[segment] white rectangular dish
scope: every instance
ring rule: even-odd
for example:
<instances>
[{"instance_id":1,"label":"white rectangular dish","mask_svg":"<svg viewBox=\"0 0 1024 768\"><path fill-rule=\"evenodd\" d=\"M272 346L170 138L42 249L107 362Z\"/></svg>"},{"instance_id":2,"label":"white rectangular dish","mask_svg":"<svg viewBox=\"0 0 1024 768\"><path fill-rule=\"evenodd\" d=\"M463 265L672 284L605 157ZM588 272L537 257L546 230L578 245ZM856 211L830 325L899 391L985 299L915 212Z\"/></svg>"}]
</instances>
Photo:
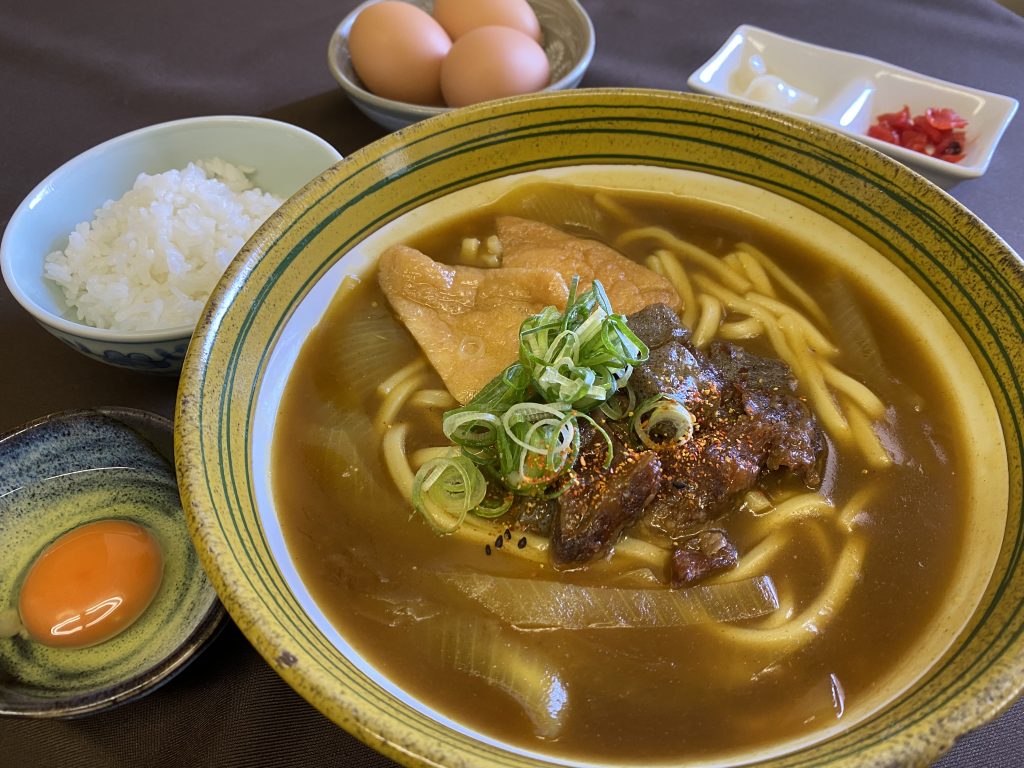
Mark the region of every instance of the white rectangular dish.
<instances>
[{"instance_id":1,"label":"white rectangular dish","mask_svg":"<svg viewBox=\"0 0 1024 768\"><path fill-rule=\"evenodd\" d=\"M926 76L873 58L806 43L749 25L740 25L710 59L690 76L687 84L693 90L766 107L830 127L886 153L928 176L971 178L981 176L987 169L1000 139L1019 106L1015 99ZM906 104L912 115L922 114L929 108L951 108L968 121L966 129L966 153L958 164L874 138L866 133L879 114L899 112Z\"/></svg>"}]
</instances>

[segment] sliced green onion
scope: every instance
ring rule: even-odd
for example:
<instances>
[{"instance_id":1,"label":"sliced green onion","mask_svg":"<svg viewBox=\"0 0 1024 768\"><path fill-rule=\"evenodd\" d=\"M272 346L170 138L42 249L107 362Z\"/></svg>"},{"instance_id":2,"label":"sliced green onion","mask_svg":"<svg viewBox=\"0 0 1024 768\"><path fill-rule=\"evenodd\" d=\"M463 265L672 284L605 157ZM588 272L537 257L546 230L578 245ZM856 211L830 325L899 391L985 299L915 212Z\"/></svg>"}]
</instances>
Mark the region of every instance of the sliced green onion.
<instances>
[{"instance_id":1,"label":"sliced green onion","mask_svg":"<svg viewBox=\"0 0 1024 768\"><path fill-rule=\"evenodd\" d=\"M506 486L517 493L535 494L541 492L573 464L579 449L579 437L575 413L564 403L545 404L528 402L513 406L501 417L505 430L504 449L501 454L502 478Z\"/></svg>"},{"instance_id":2,"label":"sliced green onion","mask_svg":"<svg viewBox=\"0 0 1024 768\"><path fill-rule=\"evenodd\" d=\"M537 433L539 426L549 426L561 423L569 408L565 403L548 404L544 403L523 402L511 407L501 416L501 422L512 441L528 451L545 454L550 453L549 440L535 440L531 443L531 437ZM522 430L515 429L522 424L528 428L521 438L517 433Z\"/></svg>"},{"instance_id":3,"label":"sliced green onion","mask_svg":"<svg viewBox=\"0 0 1024 768\"><path fill-rule=\"evenodd\" d=\"M415 475L412 492L413 504L435 531L444 534L452 533L461 525L467 513L478 507L484 499L487 492L487 483L480 469L466 456L436 458L425 463Z\"/></svg>"},{"instance_id":4,"label":"sliced green onion","mask_svg":"<svg viewBox=\"0 0 1024 768\"><path fill-rule=\"evenodd\" d=\"M510 509L514 500L515 496L510 490L505 490L497 497L495 497L494 490L498 483L489 483L487 487L487 492L483 501L470 512L478 517L487 518L496 518L501 516Z\"/></svg>"},{"instance_id":5,"label":"sliced green onion","mask_svg":"<svg viewBox=\"0 0 1024 768\"><path fill-rule=\"evenodd\" d=\"M631 386L628 385L620 390L615 397L607 401L600 406L600 411L609 419L613 421L618 421L623 419L630 415L634 412L636 405L636 395Z\"/></svg>"},{"instance_id":6,"label":"sliced green onion","mask_svg":"<svg viewBox=\"0 0 1024 768\"><path fill-rule=\"evenodd\" d=\"M641 441L648 448L656 449L672 442L683 443L692 438L695 422L694 417L679 400L671 395L661 394L647 400L636 409L632 422L632 427Z\"/></svg>"},{"instance_id":7,"label":"sliced green onion","mask_svg":"<svg viewBox=\"0 0 1024 768\"><path fill-rule=\"evenodd\" d=\"M565 312L549 306L520 325L520 359L494 378L466 405L446 412L441 425L445 435L462 450L458 457L426 462L415 477L413 503L435 529L447 533L457 528L468 513L490 518L508 511L515 495L555 497L568 487L558 479L575 464L580 448L579 418L587 419L601 434L608 446L606 466L611 463L613 448L609 434L584 412L600 405L612 418L624 418L632 409L636 396L626 388L634 367L648 359L649 349L629 328L625 317L614 313L607 295L599 281L580 294L578 276L572 280ZM625 387L627 410L613 407L608 401Z\"/></svg>"},{"instance_id":8,"label":"sliced green onion","mask_svg":"<svg viewBox=\"0 0 1024 768\"><path fill-rule=\"evenodd\" d=\"M574 278L570 288L569 302L563 314L550 307L523 322L520 332L520 363L531 375L533 387L541 398L548 402L565 402L580 410L587 410L606 401L628 381L634 366L646 360L650 354L648 348L629 328L624 316L613 313L606 294L599 281L595 281L591 289L577 297L578 278Z\"/></svg>"},{"instance_id":9,"label":"sliced green onion","mask_svg":"<svg viewBox=\"0 0 1024 768\"><path fill-rule=\"evenodd\" d=\"M496 438L495 432L502 428L501 419L497 416L491 413L480 411L469 411L459 410L446 413L442 423L442 429L447 438L457 445L472 450L483 449L494 445Z\"/></svg>"}]
</instances>

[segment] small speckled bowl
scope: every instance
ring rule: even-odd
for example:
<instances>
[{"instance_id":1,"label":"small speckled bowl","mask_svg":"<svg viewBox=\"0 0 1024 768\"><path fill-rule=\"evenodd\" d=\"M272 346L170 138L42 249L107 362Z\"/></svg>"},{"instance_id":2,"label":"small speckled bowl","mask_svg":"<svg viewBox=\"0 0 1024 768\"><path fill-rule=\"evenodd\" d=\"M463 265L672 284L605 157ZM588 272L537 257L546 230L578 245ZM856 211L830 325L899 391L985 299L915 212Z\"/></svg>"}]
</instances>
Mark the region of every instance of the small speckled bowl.
<instances>
[{"instance_id":1,"label":"small speckled bowl","mask_svg":"<svg viewBox=\"0 0 1024 768\"><path fill-rule=\"evenodd\" d=\"M595 46L594 29L589 17L577 0L528 0L540 22L544 38L543 47L549 60L552 81L545 91L555 91L575 88L579 84L591 62ZM355 19L364 8L382 0L367 0L346 16L331 36L327 53L328 66L335 79L358 108L371 119L389 130L396 130L418 121L450 111L447 107L418 105L381 97L367 91L354 71L348 50L348 36ZM433 8L433 0L410 0L411 3L430 12Z\"/></svg>"},{"instance_id":2,"label":"small speckled bowl","mask_svg":"<svg viewBox=\"0 0 1024 768\"><path fill-rule=\"evenodd\" d=\"M165 418L132 409L107 408L59 413L37 420L0 438L0 610L14 615L20 583L38 554L58 536L81 525L104 518L126 519L144 526L158 539L164 557L164 573L160 588L144 615L115 637L86 648L49 648L21 634L0 638L0 714L36 717L72 717L98 712L145 695L182 670L219 631L227 617L197 559L186 532L173 468L169 462L172 445L171 423Z\"/></svg>"},{"instance_id":3,"label":"small speckled bowl","mask_svg":"<svg viewBox=\"0 0 1024 768\"><path fill-rule=\"evenodd\" d=\"M778 113L709 97L646 90L578 90L516 98L458 110L409 127L359 151L293 198L248 244L217 289L186 359L176 417L176 458L186 515L202 561L235 622L282 677L327 716L384 753L409 766L537 768L557 764L608 768L598 755L579 762L497 740L433 710L368 661L327 619L304 584L286 547L270 481L270 448L282 393L299 351L346 275L368 275L384 245L494 198L485 195L521 174L543 174L586 184L685 194L784 223L788 234L841 250L850 270L869 267L889 304L914 296L904 317L917 323L952 385L964 387L970 412L984 415L970 424L963 452L986 470L967 509L954 593L888 676L872 685L870 695L809 735L704 761L683 755L659 766L924 766L948 748L956 737L998 715L1024 688L1024 423L1024 264L994 232L934 185L865 144Z\"/></svg>"},{"instance_id":4,"label":"small speckled bowl","mask_svg":"<svg viewBox=\"0 0 1024 768\"><path fill-rule=\"evenodd\" d=\"M0 269L13 296L46 330L87 357L118 367L154 374L178 375L194 326L130 332L96 328L79 322L74 311L67 306L61 289L42 275L46 254L67 247L68 237L78 223L93 220L95 210L131 189L139 173L154 174L185 167L189 162L217 157L233 164L257 169L251 180L257 187L284 199L342 157L329 143L305 130L283 122L250 116L210 116L178 120L150 126L115 137L74 157L41 181L15 210L0 242Z\"/></svg>"}]
</instances>

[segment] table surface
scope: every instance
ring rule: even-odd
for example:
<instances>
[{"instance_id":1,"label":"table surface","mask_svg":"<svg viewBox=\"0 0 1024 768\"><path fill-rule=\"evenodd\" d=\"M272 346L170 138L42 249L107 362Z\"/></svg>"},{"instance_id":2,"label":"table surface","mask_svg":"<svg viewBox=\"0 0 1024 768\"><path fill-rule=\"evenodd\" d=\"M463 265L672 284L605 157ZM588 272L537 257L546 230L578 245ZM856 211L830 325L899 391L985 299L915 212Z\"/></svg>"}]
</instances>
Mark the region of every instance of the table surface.
<instances>
[{"instance_id":1,"label":"table surface","mask_svg":"<svg viewBox=\"0 0 1024 768\"><path fill-rule=\"evenodd\" d=\"M168 4L108 0L102 4L57 0L45 3L0 2L0 91L4 115L0 153L0 224L4 227L21 199L49 172L86 148L131 129L171 119L204 114L254 114L288 121L318 133L345 155L383 135L383 130L361 115L334 84L325 64L328 36L355 0L216 0L180 0ZM595 25L598 46L583 86L637 86L684 90L686 79L740 23L749 23L810 42L861 53L940 78L1024 100L1024 20L991 0L864 0L854 3L746 0L720 3L709 0L582 0ZM364 768L395 765L327 721L286 686L231 624L195 663L151 696L104 714L67 722L0 718L0 764L14 766L126 766L343 765ZM177 383L116 369L86 359L39 328L2 287L0 291L0 357L7 367L0 379L0 433L48 412L98 405L131 406L172 416ZM1024 253L1024 207L1024 118L1018 116L1007 132L987 174L948 189L1020 253ZM997 721L964 737L936 765L942 768L1013 766L1024 764L1024 703L1019 703Z\"/></svg>"}]
</instances>

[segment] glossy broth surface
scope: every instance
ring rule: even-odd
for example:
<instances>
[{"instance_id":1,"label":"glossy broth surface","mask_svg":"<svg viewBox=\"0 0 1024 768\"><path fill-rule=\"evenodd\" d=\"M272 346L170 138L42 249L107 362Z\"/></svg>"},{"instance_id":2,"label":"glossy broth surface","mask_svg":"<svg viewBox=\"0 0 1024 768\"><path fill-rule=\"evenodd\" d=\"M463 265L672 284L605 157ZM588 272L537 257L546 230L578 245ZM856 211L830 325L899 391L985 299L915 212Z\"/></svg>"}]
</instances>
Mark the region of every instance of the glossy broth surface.
<instances>
[{"instance_id":1,"label":"glossy broth surface","mask_svg":"<svg viewBox=\"0 0 1024 768\"><path fill-rule=\"evenodd\" d=\"M410 694L470 728L523 748L569 757L625 762L714 757L798 737L836 725L876 685L897 667L943 603L959 553L965 485L957 422L945 416L956 408L916 340L914 328L900 327L865 287L816 254L801 249L783 229L726 207L652 195L609 192L611 199L632 216L629 221L607 219L595 234L610 243L628 227L657 225L722 257L739 240L764 250L822 305L833 328L849 321L834 312L836 284L878 344L873 353L842 349L836 365L877 392L887 406L881 438L896 460L890 470L872 470L856 452L834 449L826 483L837 508L871 481L878 491L858 522L868 543L861 576L846 604L821 635L791 655L724 642L708 627L526 632L505 628L437 575L471 571L593 584L607 581L583 570L565 573L516 558L514 541L490 552L453 536L438 537L409 508L390 480L372 422L379 402L374 390L382 378L418 355L415 343L391 312L374 279L369 279L332 306L304 345L283 397L273 449L274 491L285 538L305 584L331 621L362 656ZM565 726L557 738L543 737L515 698L477 676L454 670L441 651L451 626L497 635L556 672L568 691ZM768 571L781 591L797 596L798 609L824 587L833 566L817 554L822 531L809 523L796 523L784 556ZM491 205L436 227L408 243L438 260L458 264L463 238L493 235L495 214L536 212L527 193L513 192ZM410 422L409 451L442 443L439 410L422 409ZM721 521L742 555L757 542L758 519L739 509ZM362 333L380 340L359 353L364 365L352 368L353 345ZM642 262L652 249L640 242L625 254ZM765 342L753 341L751 352L771 354ZM582 231L578 222L567 221L566 231ZM428 387L444 387L434 374Z\"/></svg>"}]
</instances>

